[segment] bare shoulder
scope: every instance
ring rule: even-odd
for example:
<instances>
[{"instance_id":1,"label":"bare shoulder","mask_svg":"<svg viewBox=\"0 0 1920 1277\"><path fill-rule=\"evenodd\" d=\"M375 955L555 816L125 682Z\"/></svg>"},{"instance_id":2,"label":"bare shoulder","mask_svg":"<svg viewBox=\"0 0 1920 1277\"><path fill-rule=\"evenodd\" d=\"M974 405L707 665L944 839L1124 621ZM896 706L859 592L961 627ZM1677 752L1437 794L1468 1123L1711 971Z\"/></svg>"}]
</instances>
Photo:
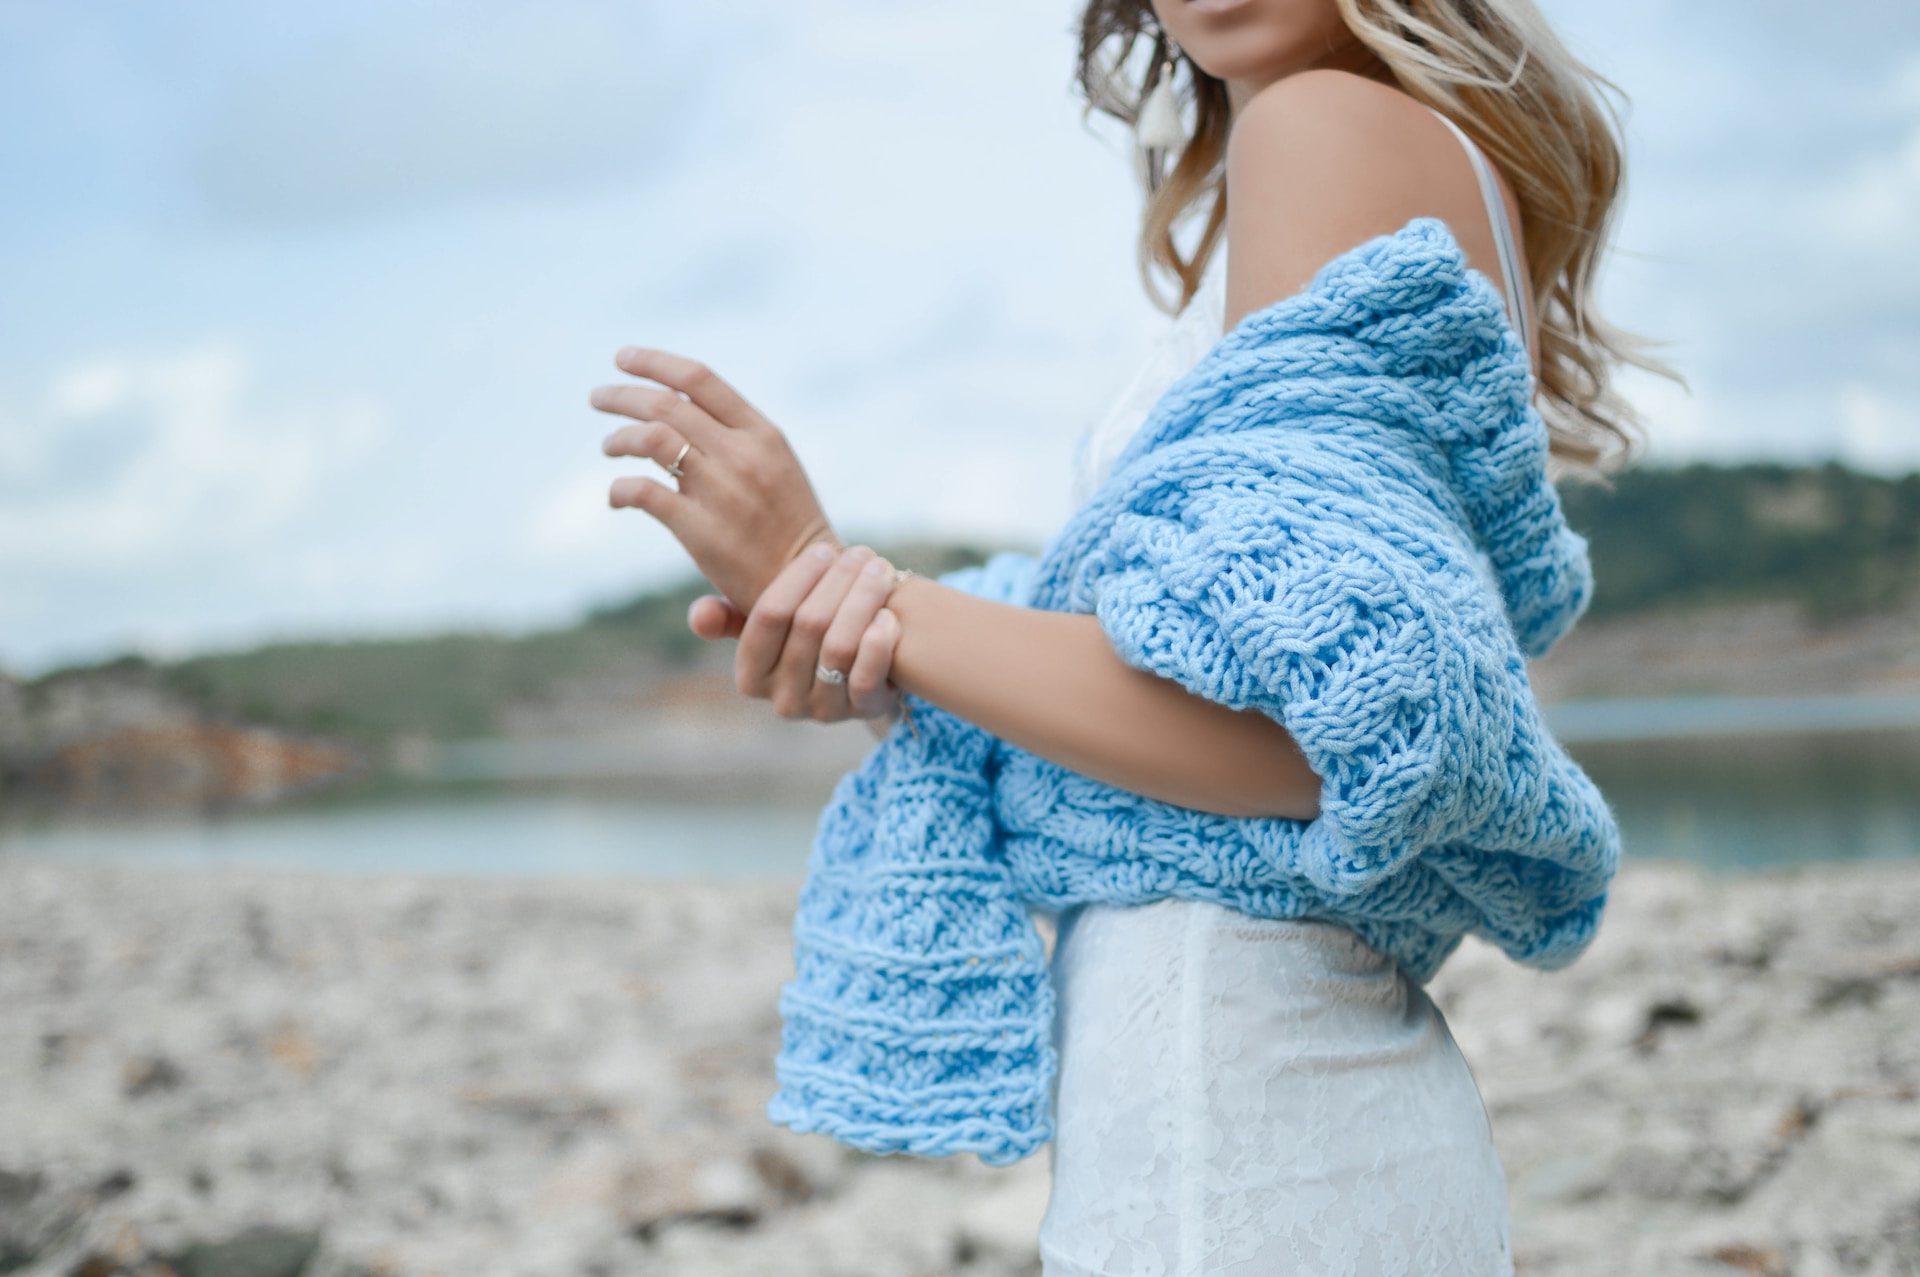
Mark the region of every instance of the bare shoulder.
<instances>
[{"instance_id":1,"label":"bare shoulder","mask_svg":"<svg viewBox=\"0 0 1920 1277\"><path fill-rule=\"evenodd\" d=\"M1433 138L1427 127L1443 128L1423 104L1393 86L1349 72L1317 69L1292 74L1258 91L1238 111L1228 138L1226 162L1228 270L1225 325L1229 330L1247 314L1301 291L1325 262L1375 236L1398 230L1414 217L1435 212Z\"/></svg>"}]
</instances>

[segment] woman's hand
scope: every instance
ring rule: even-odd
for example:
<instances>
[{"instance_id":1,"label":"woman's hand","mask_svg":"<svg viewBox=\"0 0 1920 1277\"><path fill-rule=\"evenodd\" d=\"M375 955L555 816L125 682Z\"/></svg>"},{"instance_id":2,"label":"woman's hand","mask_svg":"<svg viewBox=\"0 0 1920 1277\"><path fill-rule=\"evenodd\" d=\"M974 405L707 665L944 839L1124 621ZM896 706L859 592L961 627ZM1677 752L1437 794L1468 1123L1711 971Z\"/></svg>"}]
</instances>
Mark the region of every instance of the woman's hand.
<instances>
[{"instance_id":1,"label":"woman's hand","mask_svg":"<svg viewBox=\"0 0 1920 1277\"><path fill-rule=\"evenodd\" d=\"M900 696L887 680L899 631L896 616L884 606L893 586L892 565L868 547L856 545L836 553L816 545L787 563L744 616L724 599L710 594L695 600L689 611L689 627L706 639L737 635L736 685L743 694L771 700L780 717L825 722L893 717L900 711ZM847 675L839 685L817 678L816 664Z\"/></svg>"},{"instance_id":2,"label":"woman's hand","mask_svg":"<svg viewBox=\"0 0 1920 1277\"><path fill-rule=\"evenodd\" d=\"M841 548L799 462L783 433L718 375L696 361L651 348L627 347L617 353L615 364L625 372L659 382L665 388L622 384L596 386L589 399L593 408L635 420L608 433L601 446L605 455L647 458L666 468L679 458L678 488L646 476L623 476L612 481L609 505L638 507L664 524L686 549L701 572L724 595L749 609L776 575L810 543L818 541Z\"/></svg>"}]
</instances>

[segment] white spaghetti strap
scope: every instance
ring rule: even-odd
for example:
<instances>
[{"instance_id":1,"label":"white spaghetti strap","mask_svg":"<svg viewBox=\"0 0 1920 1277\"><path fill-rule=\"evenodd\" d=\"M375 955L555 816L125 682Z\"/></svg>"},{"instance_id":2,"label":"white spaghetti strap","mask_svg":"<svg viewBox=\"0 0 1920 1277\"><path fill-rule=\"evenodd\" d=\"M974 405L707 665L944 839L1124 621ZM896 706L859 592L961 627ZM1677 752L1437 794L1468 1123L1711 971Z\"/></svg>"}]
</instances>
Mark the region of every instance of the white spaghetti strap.
<instances>
[{"instance_id":1,"label":"white spaghetti strap","mask_svg":"<svg viewBox=\"0 0 1920 1277\"><path fill-rule=\"evenodd\" d=\"M1479 147L1458 125L1442 112L1430 106L1430 110L1458 138L1472 162L1479 182L1496 243L1509 311L1523 348L1527 348L1530 311L1527 288L1522 286L1514 233L1493 170Z\"/></svg>"}]
</instances>

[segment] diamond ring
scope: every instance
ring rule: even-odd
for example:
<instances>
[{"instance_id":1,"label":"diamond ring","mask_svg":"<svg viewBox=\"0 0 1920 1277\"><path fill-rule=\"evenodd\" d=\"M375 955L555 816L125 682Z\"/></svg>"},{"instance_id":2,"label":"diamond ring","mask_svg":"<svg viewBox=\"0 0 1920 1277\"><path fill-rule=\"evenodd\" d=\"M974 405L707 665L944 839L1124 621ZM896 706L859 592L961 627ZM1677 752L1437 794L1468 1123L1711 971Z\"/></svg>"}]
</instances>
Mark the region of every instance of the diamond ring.
<instances>
[{"instance_id":1,"label":"diamond ring","mask_svg":"<svg viewBox=\"0 0 1920 1277\"><path fill-rule=\"evenodd\" d=\"M816 663L816 677L823 682L836 685L845 683L847 675L842 672L830 669L822 663Z\"/></svg>"}]
</instances>

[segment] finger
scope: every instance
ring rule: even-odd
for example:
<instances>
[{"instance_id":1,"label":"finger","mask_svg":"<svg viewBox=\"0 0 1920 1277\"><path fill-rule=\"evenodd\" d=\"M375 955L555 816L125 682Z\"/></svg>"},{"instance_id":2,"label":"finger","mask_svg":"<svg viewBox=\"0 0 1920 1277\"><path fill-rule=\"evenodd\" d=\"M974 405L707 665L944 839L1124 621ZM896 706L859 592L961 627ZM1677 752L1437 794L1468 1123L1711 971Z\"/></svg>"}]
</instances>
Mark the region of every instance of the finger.
<instances>
[{"instance_id":1,"label":"finger","mask_svg":"<svg viewBox=\"0 0 1920 1277\"><path fill-rule=\"evenodd\" d=\"M727 382L702 363L658 349L630 346L617 352L616 363L623 371L656 381L688 395L691 401L724 427L745 430L771 428L772 423Z\"/></svg>"},{"instance_id":2,"label":"finger","mask_svg":"<svg viewBox=\"0 0 1920 1277\"><path fill-rule=\"evenodd\" d=\"M816 582L829 568L835 557L832 547L821 545L793 557L761 592L746 616L735 655L735 676L737 689L748 696L764 697L770 694L770 676L787 641L792 618Z\"/></svg>"},{"instance_id":3,"label":"finger","mask_svg":"<svg viewBox=\"0 0 1920 1277\"><path fill-rule=\"evenodd\" d=\"M622 476L612 481L609 491L609 505L615 508L638 508L651 515L670 530L677 531L682 522L689 499L670 487L646 476Z\"/></svg>"},{"instance_id":4,"label":"finger","mask_svg":"<svg viewBox=\"0 0 1920 1277\"><path fill-rule=\"evenodd\" d=\"M865 719L891 714L898 694L888 680L899 632L897 617L891 609L883 607L863 634L847 682L850 705L856 715Z\"/></svg>"},{"instance_id":5,"label":"finger","mask_svg":"<svg viewBox=\"0 0 1920 1277\"><path fill-rule=\"evenodd\" d=\"M688 613L689 628L699 637L710 641L740 636L746 615L720 595L702 595L691 602Z\"/></svg>"},{"instance_id":6,"label":"finger","mask_svg":"<svg viewBox=\"0 0 1920 1277\"><path fill-rule=\"evenodd\" d=\"M821 645L862 567L875 556L870 547L856 545L842 552L796 610L778 664L771 677L776 688L776 700L791 703L795 716L845 715L845 685L819 682L815 668L821 661ZM834 666L844 674L845 666Z\"/></svg>"},{"instance_id":7,"label":"finger","mask_svg":"<svg viewBox=\"0 0 1920 1277\"><path fill-rule=\"evenodd\" d=\"M835 614L821 644L819 662L830 669L848 673L858 652L861 639L890 594L892 584L891 565L884 557L874 554L858 570Z\"/></svg>"},{"instance_id":8,"label":"finger","mask_svg":"<svg viewBox=\"0 0 1920 1277\"><path fill-rule=\"evenodd\" d=\"M673 390L629 384L608 384L594 387L589 396L590 405L600 411L641 421L663 423L694 443L695 447L719 454L728 446L727 430L702 407L683 398Z\"/></svg>"},{"instance_id":9,"label":"finger","mask_svg":"<svg viewBox=\"0 0 1920 1277\"><path fill-rule=\"evenodd\" d=\"M650 460L664 467L673 460L683 446L691 442L664 421L647 421L617 427L602 440L602 452L609 457L630 456Z\"/></svg>"}]
</instances>

